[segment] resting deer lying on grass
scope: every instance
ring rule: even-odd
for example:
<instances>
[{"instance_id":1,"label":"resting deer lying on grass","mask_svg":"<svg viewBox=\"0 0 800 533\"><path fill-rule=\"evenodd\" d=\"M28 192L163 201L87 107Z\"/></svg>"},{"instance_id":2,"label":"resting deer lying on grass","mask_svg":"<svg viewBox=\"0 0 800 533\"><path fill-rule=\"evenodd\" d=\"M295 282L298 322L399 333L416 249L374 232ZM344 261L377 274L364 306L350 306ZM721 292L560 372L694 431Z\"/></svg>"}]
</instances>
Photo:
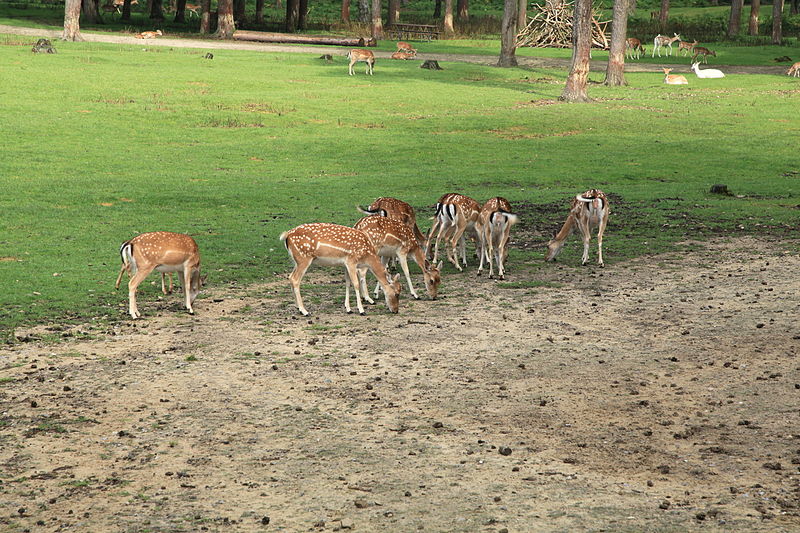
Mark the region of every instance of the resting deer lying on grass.
<instances>
[{"instance_id":1,"label":"resting deer lying on grass","mask_svg":"<svg viewBox=\"0 0 800 533\"><path fill-rule=\"evenodd\" d=\"M391 59L400 60L404 60L413 59L414 55L401 51L397 51L399 52L394 52L390 57Z\"/></svg>"},{"instance_id":2,"label":"resting deer lying on grass","mask_svg":"<svg viewBox=\"0 0 800 533\"><path fill-rule=\"evenodd\" d=\"M665 74L664 81L665 84L677 85L688 84L687 79L682 75L673 75L669 73L674 69L663 68L664 74Z\"/></svg>"},{"instance_id":3,"label":"resting deer lying on grass","mask_svg":"<svg viewBox=\"0 0 800 533\"><path fill-rule=\"evenodd\" d=\"M142 39L148 39L155 38L164 34L162 32L159 28L159 30L153 31L148 31L142 32L136 35L135 34L135 38Z\"/></svg>"},{"instance_id":4,"label":"resting deer lying on grass","mask_svg":"<svg viewBox=\"0 0 800 533\"><path fill-rule=\"evenodd\" d=\"M693 63L692 67L699 79L700 78L721 78L726 77L722 71L715 69L711 69L699 70L699 63Z\"/></svg>"},{"instance_id":5,"label":"resting deer lying on grass","mask_svg":"<svg viewBox=\"0 0 800 533\"><path fill-rule=\"evenodd\" d=\"M609 216L609 207L606 195L601 191L594 188L573 198L570 212L563 226L548 243L547 261L553 261L560 253L568 236L572 233L577 225L583 237L584 249L582 260L584 266L588 261L592 227L598 227L598 266L604 266L602 251L603 236Z\"/></svg>"},{"instance_id":6,"label":"resting deer lying on grass","mask_svg":"<svg viewBox=\"0 0 800 533\"><path fill-rule=\"evenodd\" d=\"M401 288L399 281L399 274L393 279L389 277L383 265L377 255L375 247L366 234L360 230L334 224L320 223L302 224L289 231L282 233L280 237L295 264L295 268L289 277L299 311L305 316L310 315L304 306L300 292L300 282L310 265L315 262L324 265L343 265L346 270L345 280L346 284L345 309L350 314L349 293L351 283L355 292L359 314L365 315L361 300L358 270L363 267L368 268L377 278L383 289L387 305L392 313L397 313L399 309L399 295Z\"/></svg>"},{"instance_id":7,"label":"resting deer lying on grass","mask_svg":"<svg viewBox=\"0 0 800 533\"><path fill-rule=\"evenodd\" d=\"M417 54L417 50L412 47L409 43L401 41L397 43L397 52L403 52L412 56L412 57Z\"/></svg>"},{"instance_id":8,"label":"resting deer lying on grass","mask_svg":"<svg viewBox=\"0 0 800 533\"><path fill-rule=\"evenodd\" d=\"M493 258L498 265L498 279L504 279L504 264L508 254L507 245L509 240L511 227L518 222L518 216L512 213L511 205L505 198L495 197L485 203L479 215L480 226L482 230L481 237L481 260L477 275L482 274L484 260L488 260L489 268L489 278L493 278Z\"/></svg>"},{"instance_id":9,"label":"resting deer lying on grass","mask_svg":"<svg viewBox=\"0 0 800 533\"><path fill-rule=\"evenodd\" d=\"M183 283L186 307L190 314L194 313L192 305L200 291L203 281L200 275L200 256L196 242L188 235L169 232L152 232L139 235L121 245L120 250L122 261L122 267L116 281L115 288L119 287L123 273L127 272L131 277L129 283L129 313L133 319L140 317L136 301L136 291L141 282L154 270L162 274L162 292L166 293L164 285L164 273L181 272L183 276ZM170 277L170 293L173 288Z\"/></svg>"}]
</instances>

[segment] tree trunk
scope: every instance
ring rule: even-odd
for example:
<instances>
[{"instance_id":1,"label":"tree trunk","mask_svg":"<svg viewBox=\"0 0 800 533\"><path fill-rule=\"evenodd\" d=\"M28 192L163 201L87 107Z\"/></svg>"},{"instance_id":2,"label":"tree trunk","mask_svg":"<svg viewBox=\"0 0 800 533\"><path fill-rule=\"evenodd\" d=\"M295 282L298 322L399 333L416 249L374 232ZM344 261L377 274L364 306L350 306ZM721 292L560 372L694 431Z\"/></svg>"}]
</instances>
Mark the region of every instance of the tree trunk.
<instances>
[{"instance_id":1,"label":"tree trunk","mask_svg":"<svg viewBox=\"0 0 800 533\"><path fill-rule=\"evenodd\" d=\"M370 23L370 5L369 0L358 0L358 11L359 15L358 20L362 23Z\"/></svg>"},{"instance_id":2,"label":"tree trunk","mask_svg":"<svg viewBox=\"0 0 800 533\"><path fill-rule=\"evenodd\" d=\"M387 21L388 25L397 24L400 20L400 0L389 0L388 11L388 19Z\"/></svg>"},{"instance_id":3,"label":"tree trunk","mask_svg":"<svg viewBox=\"0 0 800 533\"><path fill-rule=\"evenodd\" d=\"M83 41L83 38L80 33L81 0L66 0L65 3L64 29L62 34L61 39L67 41Z\"/></svg>"},{"instance_id":4,"label":"tree trunk","mask_svg":"<svg viewBox=\"0 0 800 533\"><path fill-rule=\"evenodd\" d=\"M153 0L150 13L150 20L163 21L164 19L162 3L162 0Z\"/></svg>"},{"instance_id":5,"label":"tree trunk","mask_svg":"<svg viewBox=\"0 0 800 533\"><path fill-rule=\"evenodd\" d=\"M434 19L438 19L441 18L442 4L442 0L435 0L435 6L433 16Z\"/></svg>"},{"instance_id":6,"label":"tree trunk","mask_svg":"<svg viewBox=\"0 0 800 533\"><path fill-rule=\"evenodd\" d=\"M732 0L727 34L728 38L734 38L739 34L741 25L741 17L743 6L743 0Z\"/></svg>"},{"instance_id":7,"label":"tree trunk","mask_svg":"<svg viewBox=\"0 0 800 533\"><path fill-rule=\"evenodd\" d=\"M586 102L590 100L587 93L587 86L589 69L592 25L592 0L575 0L574 9L573 34L573 50L570 70L565 87L560 99L569 102Z\"/></svg>"},{"instance_id":8,"label":"tree trunk","mask_svg":"<svg viewBox=\"0 0 800 533\"><path fill-rule=\"evenodd\" d=\"M669 17L669 12L670 0L661 0L661 8L659 18L659 22L660 30L662 33L666 32L667 25Z\"/></svg>"},{"instance_id":9,"label":"tree trunk","mask_svg":"<svg viewBox=\"0 0 800 533\"><path fill-rule=\"evenodd\" d=\"M527 10L528 0L518 0L516 28L518 33L524 29L527 25Z\"/></svg>"},{"instance_id":10,"label":"tree trunk","mask_svg":"<svg viewBox=\"0 0 800 533\"><path fill-rule=\"evenodd\" d=\"M375 39L382 39L383 35L382 11L381 0L372 0L372 37Z\"/></svg>"},{"instance_id":11,"label":"tree trunk","mask_svg":"<svg viewBox=\"0 0 800 533\"><path fill-rule=\"evenodd\" d=\"M245 20L245 16L246 0L234 0L233 5L233 16L235 22L241 22Z\"/></svg>"},{"instance_id":12,"label":"tree trunk","mask_svg":"<svg viewBox=\"0 0 800 533\"><path fill-rule=\"evenodd\" d=\"M797 15L799 12L799 5L798 5L800 2L797 0L792 0L791 2L790 15Z\"/></svg>"},{"instance_id":13,"label":"tree trunk","mask_svg":"<svg viewBox=\"0 0 800 533\"><path fill-rule=\"evenodd\" d=\"M341 21L346 23L350 23L350 0L342 0L341 15Z\"/></svg>"},{"instance_id":14,"label":"tree trunk","mask_svg":"<svg viewBox=\"0 0 800 533\"><path fill-rule=\"evenodd\" d=\"M85 20L91 23L97 23L100 21L100 17L98 9L97 0L83 0L83 4L82 9Z\"/></svg>"},{"instance_id":15,"label":"tree trunk","mask_svg":"<svg viewBox=\"0 0 800 533\"><path fill-rule=\"evenodd\" d=\"M199 33L206 34L210 33L210 21L211 17L210 10L211 0L201 0L201 7L200 24Z\"/></svg>"},{"instance_id":16,"label":"tree trunk","mask_svg":"<svg viewBox=\"0 0 800 533\"><path fill-rule=\"evenodd\" d=\"M774 0L773 7L773 14L772 37L772 43L778 45L782 43L782 22L783 0Z\"/></svg>"},{"instance_id":17,"label":"tree trunk","mask_svg":"<svg viewBox=\"0 0 800 533\"><path fill-rule=\"evenodd\" d=\"M606 74L605 84L611 86L621 86L626 85L624 74L626 40L627 28L627 8L628 0L614 0L613 11L612 31L610 48Z\"/></svg>"},{"instance_id":18,"label":"tree trunk","mask_svg":"<svg viewBox=\"0 0 800 533\"><path fill-rule=\"evenodd\" d=\"M218 13L217 31L214 36L221 39L231 39L235 30L235 25L233 15L233 0L218 0Z\"/></svg>"},{"instance_id":19,"label":"tree trunk","mask_svg":"<svg viewBox=\"0 0 800 533\"><path fill-rule=\"evenodd\" d=\"M443 31L446 36L451 36L455 33L454 30L453 7L453 0L444 0L444 12L443 27Z\"/></svg>"},{"instance_id":20,"label":"tree trunk","mask_svg":"<svg viewBox=\"0 0 800 533\"><path fill-rule=\"evenodd\" d=\"M751 5L749 18L748 31L749 35L753 36L757 36L759 33L759 22L760 0L751 0Z\"/></svg>"},{"instance_id":21,"label":"tree trunk","mask_svg":"<svg viewBox=\"0 0 800 533\"><path fill-rule=\"evenodd\" d=\"M286 31L292 33L297 31L299 18L299 0L287 0L286 5L286 12L285 27Z\"/></svg>"},{"instance_id":22,"label":"tree trunk","mask_svg":"<svg viewBox=\"0 0 800 533\"><path fill-rule=\"evenodd\" d=\"M265 0L256 0L255 22L259 25L264 25L264 12Z\"/></svg>"},{"instance_id":23,"label":"tree trunk","mask_svg":"<svg viewBox=\"0 0 800 533\"><path fill-rule=\"evenodd\" d=\"M308 4L308 0L299 0L299 6L298 29L302 31L307 28Z\"/></svg>"},{"instance_id":24,"label":"tree trunk","mask_svg":"<svg viewBox=\"0 0 800 533\"><path fill-rule=\"evenodd\" d=\"M459 21L463 22L467 22L469 19L469 0L457 0L457 17Z\"/></svg>"},{"instance_id":25,"label":"tree trunk","mask_svg":"<svg viewBox=\"0 0 800 533\"><path fill-rule=\"evenodd\" d=\"M130 22L131 18L131 0L124 0L122 9L121 20L123 22Z\"/></svg>"},{"instance_id":26,"label":"tree trunk","mask_svg":"<svg viewBox=\"0 0 800 533\"><path fill-rule=\"evenodd\" d=\"M517 11L520 0L505 0L502 20L501 25L501 49L498 64L499 67L510 67L517 66L517 60L515 56L517 28L516 24L517 20Z\"/></svg>"},{"instance_id":27,"label":"tree trunk","mask_svg":"<svg viewBox=\"0 0 800 533\"><path fill-rule=\"evenodd\" d=\"M186 0L178 0L175 8L175 12L174 23L185 23L185 10Z\"/></svg>"}]
</instances>

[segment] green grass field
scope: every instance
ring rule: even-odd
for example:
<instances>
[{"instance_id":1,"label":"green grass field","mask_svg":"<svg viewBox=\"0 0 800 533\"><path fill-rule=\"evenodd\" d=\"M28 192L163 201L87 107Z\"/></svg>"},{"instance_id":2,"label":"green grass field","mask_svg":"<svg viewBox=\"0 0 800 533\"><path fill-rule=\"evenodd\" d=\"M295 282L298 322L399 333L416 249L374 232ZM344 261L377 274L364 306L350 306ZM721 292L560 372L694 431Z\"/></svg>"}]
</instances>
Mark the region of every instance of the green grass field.
<instances>
[{"instance_id":1,"label":"green grass field","mask_svg":"<svg viewBox=\"0 0 800 533\"><path fill-rule=\"evenodd\" d=\"M215 288L278 279L291 265L277 236L301 222L328 221L351 225L360 217L354 208L384 194L405 199L417 208L425 231L430 207L443 192L460 191L482 201L497 194L524 208L520 231L533 236L537 249L512 253L512 268L543 268L540 244L562 222L570 196L594 186L613 194L612 219L606 238L606 264L612 267L632 257L676 248L677 243L723 235L768 234L777 239L796 239L798 226L800 81L783 76L741 75L713 81L691 78L689 87L664 86L658 74L629 74L626 88L589 87L594 104L573 105L557 102L566 73L446 63L441 73L418 69L418 62L378 61L374 76L347 76L346 60L339 55L331 65L313 55L218 51L210 61L199 50L57 42L58 55L33 55L29 38L0 35L0 84L4 139L0 171L0 288L0 327L9 332L15 326L52 320L124 320L125 291L114 292L119 243L143 231L166 230L191 233L200 245L209 284ZM726 183L736 196L723 197L707 193L713 183ZM568 266L580 262L575 244L561 257ZM152 298L155 287L143 289Z\"/></svg>"}]
</instances>

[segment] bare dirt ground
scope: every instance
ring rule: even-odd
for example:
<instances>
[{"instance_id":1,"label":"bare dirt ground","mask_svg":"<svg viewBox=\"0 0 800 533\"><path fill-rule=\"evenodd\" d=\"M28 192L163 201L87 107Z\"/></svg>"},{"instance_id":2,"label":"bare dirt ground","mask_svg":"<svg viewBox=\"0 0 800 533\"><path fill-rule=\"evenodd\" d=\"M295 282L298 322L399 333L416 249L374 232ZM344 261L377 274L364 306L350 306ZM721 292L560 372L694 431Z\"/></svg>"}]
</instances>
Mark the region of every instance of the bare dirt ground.
<instances>
[{"instance_id":1,"label":"bare dirt ground","mask_svg":"<svg viewBox=\"0 0 800 533\"><path fill-rule=\"evenodd\" d=\"M419 531L798 531L800 527L800 450L798 349L800 345L800 258L779 243L743 238L693 246L690 253L644 258L605 267L513 266L506 283L475 277L474 265L463 274L445 272L440 300L401 301L401 314L390 315L381 301L364 316L344 314L342 273L335 269L313 268L303 289L312 318L298 317L286 280L257 287L216 287L196 303L196 316L184 314L177 295L162 297L154 285L143 289L139 300L144 319L102 328L49 325L18 333L28 341L0 350L0 531ZM40 342L45 334L65 336L65 342ZM565 253L578 254L574 237Z\"/></svg>"},{"instance_id":2,"label":"bare dirt ground","mask_svg":"<svg viewBox=\"0 0 800 533\"><path fill-rule=\"evenodd\" d=\"M328 54L344 56L351 47L285 45L209 39L187 38L168 36L148 40L136 39L133 34L109 33L84 33L82 35L85 41L137 45L145 47L155 46L181 48L194 48L202 50L245 50L269 52L292 53ZM422 51L415 57L418 62L429 60L464 62L492 66L497 65L497 56L489 55L447 54L427 54ZM788 64L753 66L715 64L714 68L723 68L727 74L766 74L785 75ZM519 66L528 69L569 69L570 61L565 59L517 56ZM32 36L31 45L39 38L59 39L62 32L49 30L0 25L0 33ZM657 65L627 61L624 68L628 72L655 72L662 74L662 65ZM590 71L595 72L606 72L607 61L594 60L590 62ZM389 59L392 52L375 51L376 58ZM688 57L685 72L691 72ZM675 70L683 72L684 68L679 68Z\"/></svg>"}]
</instances>

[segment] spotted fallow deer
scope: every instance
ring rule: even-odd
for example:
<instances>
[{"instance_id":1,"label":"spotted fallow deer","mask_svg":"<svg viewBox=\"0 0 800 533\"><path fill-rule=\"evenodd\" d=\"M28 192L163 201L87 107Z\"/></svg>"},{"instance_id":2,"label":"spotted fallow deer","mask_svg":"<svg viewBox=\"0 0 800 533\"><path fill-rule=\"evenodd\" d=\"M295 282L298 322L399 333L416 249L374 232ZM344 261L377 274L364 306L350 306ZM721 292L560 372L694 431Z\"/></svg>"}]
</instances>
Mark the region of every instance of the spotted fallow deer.
<instances>
[{"instance_id":1,"label":"spotted fallow deer","mask_svg":"<svg viewBox=\"0 0 800 533\"><path fill-rule=\"evenodd\" d=\"M603 266L602 246L603 236L607 223L610 209L606 195L598 189L592 189L573 198L570 212L563 226L548 243L547 261L553 261L560 253L568 236L572 233L577 225L583 237L584 248L582 260L583 266L588 262L589 250L592 228L597 227L598 231L597 237L598 243L598 265Z\"/></svg>"},{"instance_id":2,"label":"spotted fallow deer","mask_svg":"<svg viewBox=\"0 0 800 533\"><path fill-rule=\"evenodd\" d=\"M415 211L411 205L398 199L390 197L379 197L366 208L357 205L358 210L367 215L379 215L400 221L407 226L413 233L420 246L425 246L425 237L420 230L416 222L416 216Z\"/></svg>"},{"instance_id":3,"label":"spotted fallow deer","mask_svg":"<svg viewBox=\"0 0 800 533\"><path fill-rule=\"evenodd\" d=\"M142 32L136 35L135 34L135 38L142 39L148 39L155 38L159 36L163 35L162 30L158 29L160 30L152 31L148 31Z\"/></svg>"},{"instance_id":4,"label":"spotted fallow deer","mask_svg":"<svg viewBox=\"0 0 800 533\"><path fill-rule=\"evenodd\" d=\"M392 313L397 313L399 309L399 296L401 289L398 274L393 280L387 273L376 252L375 247L366 234L360 230L334 224L322 223L302 224L289 231L282 233L280 237L295 264L295 268L289 277L299 311L305 316L309 315L303 303L300 293L300 282L312 262L324 265L343 265L346 270L345 280L346 286L345 309L350 314L349 293L351 283L355 292L359 314L365 315L361 300L358 270L363 267L368 268L377 278L383 289L387 305Z\"/></svg>"},{"instance_id":5,"label":"spotted fallow deer","mask_svg":"<svg viewBox=\"0 0 800 533\"><path fill-rule=\"evenodd\" d=\"M489 267L489 277L493 278L493 260L497 263L499 279L504 279L504 265L508 254L507 245L509 240L511 227L519 221L518 216L512 212L511 204L505 198L495 197L485 203L479 215L480 225L482 229L481 238L481 260L477 275L482 274L484 260L488 261Z\"/></svg>"},{"instance_id":6,"label":"spotted fallow deer","mask_svg":"<svg viewBox=\"0 0 800 533\"><path fill-rule=\"evenodd\" d=\"M354 75L353 66L358 62L366 62L366 74L372 75L375 61L375 58L373 52L369 50L353 49L348 52L347 56L349 60L349 75Z\"/></svg>"},{"instance_id":7,"label":"spotted fallow deer","mask_svg":"<svg viewBox=\"0 0 800 533\"><path fill-rule=\"evenodd\" d=\"M800 77L800 62L796 62L798 63L795 63L788 69L786 73L788 76L799 77Z\"/></svg>"},{"instance_id":8,"label":"spotted fallow deer","mask_svg":"<svg viewBox=\"0 0 800 533\"><path fill-rule=\"evenodd\" d=\"M669 49L667 53L668 56L671 56L672 50L672 44L676 41L680 41L680 35L675 32L673 37L663 36L659 34L654 39L654 47L650 56L654 58L656 51L661 58L661 48L665 46Z\"/></svg>"},{"instance_id":9,"label":"spotted fallow deer","mask_svg":"<svg viewBox=\"0 0 800 533\"><path fill-rule=\"evenodd\" d=\"M688 84L688 80L682 75L674 75L669 73L674 69L663 68L664 74L665 74L664 81L665 84L675 85L679 85Z\"/></svg>"},{"instance_id":10,"label":"spotted fallow deer","mask_svg":"<svg viewBox=\"0 0 800 533\"><path fill-rule=\"evenodd\" d=\"M154 270L161 273L182 272L185 297L185 304L190 314L194 313L192 305L200 291L203 281L200 275L200 257L198 247L193 238L184 234L160 231L141 234L122 244L120 248L122 266L114 288L119 287L123 273L127 271L131 277L129 283L129 314L135 319L140 317L136 301L136 291L141 282ZM164 281L162 275L162 291L164 291Z\"/></svg>"},{"instance_id":11,"label":"spotted fallow deer","mask_svg":"<svg viewBox=\"0 0 800 533\"><path fill-rule=\"evenodd\" d=\"M641 41L637 38L627 38L626 41L626 53L625 55L631 59L640 59L641 55L645 54Z\"/></svg>"},{"instance_id":12,"label":"spotted fallow deer","mask_svg":"<svg viewBox=\"0 0 800 533\"><path fill-rule=\"evenodd\" d=\"M437 263L439 243L441 238L445 239L447 258L460 271L464 270L458 262L459 250L464 264L466 267L466 246L464 240L465 232L471 232L476 243L480 243L481 230L479 218L481 207L474 199L456 193L449 193L442 196L436 204L434 223L429 232L426 243L426 253L430 254L431 240L436 236L432 263Z\"/></svg>"},{"instance_id":13,"label":"spotted fallow deer","mask_svg":"<svg viewBox=\"0 0 800 533\"><path fill-rule=\"evenodd\" d=\"M363 218L356 223L354 228L365 232L372 242L385 265L388 259L397 259L407 280L410 292L415 299L419 299L412 282L406 258L411 257L417 264L423 272L424 283L428 296L432 299L436 299L439 285L441 280L440 275L441 263L437 266L432 265L425 257L424 251L407 225L398 220L379 215L372 215ZM369 302L373 303L369 300L364 276L365 270L359 271L362 291ZM375 290L376 296L380 287L380 283Z\"/></svg>"},{"instance_id":14,"label":"spotted fallow deer","mask_svg":"<svg viewBox=\"0 0 800 533\"><path fill-rule=\"evenodd\" d=\"M692 53L694 49L699 43L696 39L693 43L685 41L679 41L679 53L686 52L686 54L680 54L686 56Z\"/></svg>"},{"instance_id":15,"label":"spotted fallow deer","mask_svg":"<svg viewBox=\"0 0 800 533\"><path fill-rule=\"evenodd\" d=\"M694 51L692 57L692 63L695 63L698 57L702 55L702 62L707 64L709 55L716 57L716 52L704 47L695 46Z\"/></svg>"},{"instance_id":16,"label":"spotted fallow deer","mask_svg":"<svg viewBox=\"0 0 800 533\"><path fill-rule=\"evenodd\" d=\"M413 57L417 55L417 50L412 47L409 43L401 41L397 43L397 52L401 52L409 55Z\"/></svg>"}]
</instances>

